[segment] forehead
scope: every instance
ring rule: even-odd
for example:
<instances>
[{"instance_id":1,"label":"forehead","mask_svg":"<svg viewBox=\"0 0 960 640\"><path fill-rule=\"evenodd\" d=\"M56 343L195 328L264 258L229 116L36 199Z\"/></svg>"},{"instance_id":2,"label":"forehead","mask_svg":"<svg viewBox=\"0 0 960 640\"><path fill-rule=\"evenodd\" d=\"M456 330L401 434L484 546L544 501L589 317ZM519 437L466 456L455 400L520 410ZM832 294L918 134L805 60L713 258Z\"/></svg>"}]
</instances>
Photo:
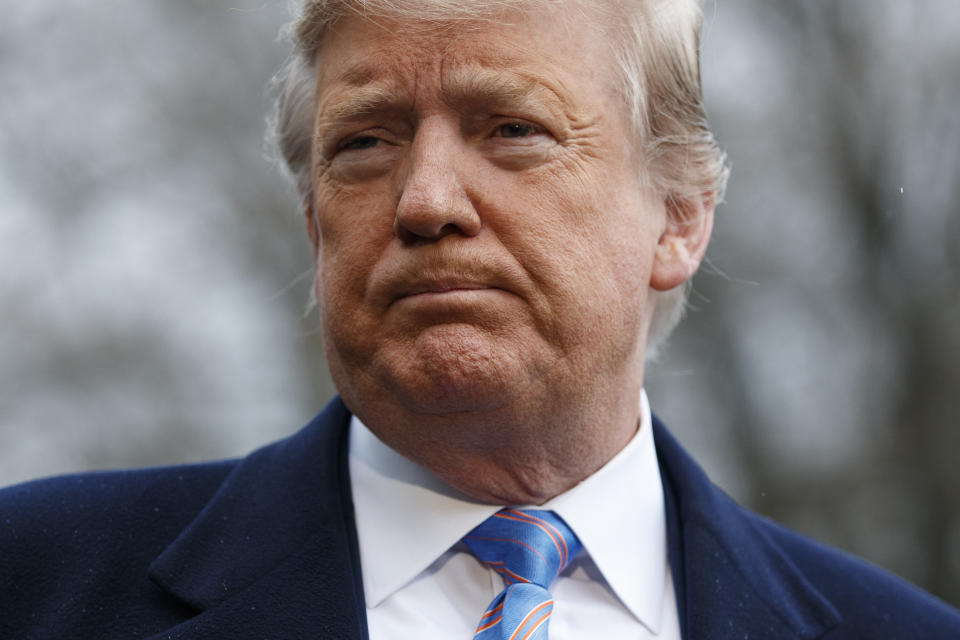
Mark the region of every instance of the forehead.
<instances>
[{"instance_id":1,"label":"forehead","mask_svg":"<svg viewBox=\"0 0 960 640\"><path fill-rule=\"evenodd\" d=\"M318 106L323 110L325 94L374 86L395 94L412 89L424 79L437 79L445 91L486 93L498 85L496 92L520 95L542 86L559 95L575 92L581 85L593 85L590 90L595 92L598 84L613 90L611 38L608 23L594 16L585 19L584 12L568 4L531 12L514 12L485 20L446 22L427 22L410 19L382 19L373 21L354 16L343 18L328 32L318 52Z\"/></svg>"}]
</instances>

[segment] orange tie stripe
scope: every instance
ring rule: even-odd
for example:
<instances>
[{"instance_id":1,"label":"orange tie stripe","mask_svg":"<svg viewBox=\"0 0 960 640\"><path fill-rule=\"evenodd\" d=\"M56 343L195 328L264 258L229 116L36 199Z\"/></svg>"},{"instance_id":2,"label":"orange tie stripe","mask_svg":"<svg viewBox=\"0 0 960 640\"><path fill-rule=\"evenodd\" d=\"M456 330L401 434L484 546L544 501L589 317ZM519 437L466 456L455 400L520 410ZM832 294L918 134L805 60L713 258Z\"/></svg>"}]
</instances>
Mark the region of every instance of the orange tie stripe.
<instances>
[{"instance_id":1,"label":"orange tie stripe","mask_svg":"<svg viewBox=\"0 0 960 640\"><path fill-rule=\"evenodd\" d=\"M581 544L569 527L553 511L504 509L489 518L464 537L464 541L477 558L502 575L505 585L504 590L496 596L481 618L475 632L474 640L546 640L549 620L553 612L554 602L548 590L557 576L580 550Z\"/></svg>"}]
</instances>

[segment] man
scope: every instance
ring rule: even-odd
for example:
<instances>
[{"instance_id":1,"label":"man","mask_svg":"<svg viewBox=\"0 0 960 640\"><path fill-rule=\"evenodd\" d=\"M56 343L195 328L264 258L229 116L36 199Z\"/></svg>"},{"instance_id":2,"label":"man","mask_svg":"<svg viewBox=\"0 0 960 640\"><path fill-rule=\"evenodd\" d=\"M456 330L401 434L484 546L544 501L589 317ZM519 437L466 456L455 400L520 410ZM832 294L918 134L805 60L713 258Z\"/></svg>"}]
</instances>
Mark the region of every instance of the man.
<instances>
[{"instance_id":1,"label":"man","mask_svg":"<svg viewBox=\"0 0 960 640\"><path fill-rule=\"evenodd\" d=\"M685 285L704 255L726 171L702 113L697 56L699 10L694 0L457 2L308 2L296 31L297 53L283 75L277 123L280 144L303 197L329 363L340 397L300 433L239 460L183 467L75 476L21 485L0 494L0 638L481 638L939 638L960 637L960 616L948 606L883 572L796 535L739 508L712 486L651 414L643 390L644 359L678 319Z\"/></svg>"}]
</instances>

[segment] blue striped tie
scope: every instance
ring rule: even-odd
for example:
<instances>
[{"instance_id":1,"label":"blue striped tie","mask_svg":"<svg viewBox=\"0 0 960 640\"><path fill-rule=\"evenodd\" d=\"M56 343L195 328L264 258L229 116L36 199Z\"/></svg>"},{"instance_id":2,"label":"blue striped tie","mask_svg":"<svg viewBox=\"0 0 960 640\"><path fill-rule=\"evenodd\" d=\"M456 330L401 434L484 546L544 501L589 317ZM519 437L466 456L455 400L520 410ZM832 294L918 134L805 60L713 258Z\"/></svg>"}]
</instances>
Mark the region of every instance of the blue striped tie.
<instances>
[{"instance_id":1,"label":"blue striped tie","mask_svg":"<svg viewBox=\"0 0 960 640\"><path fill-rule=\"evenodd\" d=\"M501 574L506 586L494 599L483 615L475 633L474 640L543 640L547 638L547 627L553 607L553 600L547 590L557 576L580 550L581 544L569 527L552 511L503 509L489 518L465 536L463 540L477 558Z\"/></svg>"}]
</instances>

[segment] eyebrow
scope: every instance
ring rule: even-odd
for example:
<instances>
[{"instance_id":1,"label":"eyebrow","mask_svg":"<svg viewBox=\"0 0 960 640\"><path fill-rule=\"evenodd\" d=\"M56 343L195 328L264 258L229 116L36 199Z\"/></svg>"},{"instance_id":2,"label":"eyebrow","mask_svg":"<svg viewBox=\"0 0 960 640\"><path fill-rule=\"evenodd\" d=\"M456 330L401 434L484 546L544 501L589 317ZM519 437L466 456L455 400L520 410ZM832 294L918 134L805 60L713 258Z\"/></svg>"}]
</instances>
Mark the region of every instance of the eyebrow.
<instances>
[{"instance_id":1,"label":"eyebrow","mask_svg":"<svg viewBox=\"0 0 960 640\"><path fill-rule=\"evenodd\" d=\"M449 78L444 78L443 90L446 101L453 106L461 106L465 104L478 102L491 105L508 104L525 101L546 87L531 77L474 67L453 69Z\"/></svg>"},{"instance_id":2,"label":"eyebrow","mask_svg":"<svg viewBox=\"0 0 960 640\"><path fill-rule=\"evenodd\" d=\"M566 102L556 90L535 77L516 72L489 69L481 66L473 65L451 69L444 76L442 89L444 102L455 109L466 110L470 105L481 104L494 108L507 108L518 103L525 102L535 96L542 96L555 106L566 107ZM357 65L343 71L334 81L332 94L319 105L317 126L318 130L344 122L350 122L371 114L387 111L401 111L410 106L401 88L392 82L377 83L378 70L366 65Z\"/></svg>"},{"instance_id":3,"label":"eyebrow","mask_svg":"<svg viewBox=\"0 0 960 640\"><path fill-rule=\"evenodd\" d=\"M320 105L318 111L318 125L322 126L356 119L380 111L389 106L396 106L397 99L396 94L385 87L377 86L365 86L354 89L349 89L345 92L340 90L332 97L330 106Z\"/></svg>"}]
</instances>

